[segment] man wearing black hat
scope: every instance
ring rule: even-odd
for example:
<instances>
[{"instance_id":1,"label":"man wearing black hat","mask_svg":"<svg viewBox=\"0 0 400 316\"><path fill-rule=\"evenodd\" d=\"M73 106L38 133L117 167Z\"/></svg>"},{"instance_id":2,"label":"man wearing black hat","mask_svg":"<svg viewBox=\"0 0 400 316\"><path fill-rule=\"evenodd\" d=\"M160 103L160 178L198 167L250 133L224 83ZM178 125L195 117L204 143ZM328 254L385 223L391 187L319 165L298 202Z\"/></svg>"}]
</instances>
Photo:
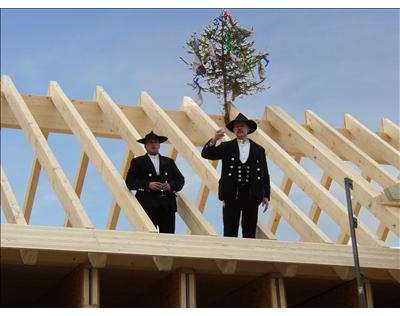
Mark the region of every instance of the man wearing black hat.
<instances>
[{"instance_id":1,"label":"man wearing black hat","mask_svg":"<svg viewBox=\"0 0 400 316\"><path fill-rule=\"evenodd\" d=\"M235 133L236 139L222 143L218 146L216 146L217 141L224 137L224 131L221 129L217 131L212 139L206 143L202 151L202 157L211 160L222 160L222 166L221 177L219 181L219 198L223 203L223 212L224 236L237 237L238 233L240 215L242 212L242 233L244 238L255 238L258 213L258 207L260 203L267 209L270 198L270 181L265 152L264 148L247 138L247 135L253 133L257 128L256 122L247 119L243 114L239 114L233 121L229 122L226 126L231 132Z\"/></svg>"},{"instance_id":2,"label":"man wearing black hat","mask_svg":"<svg viewBox=\"0 0 400 316\"><path fill-rule=\"evenodd\" d=\"M132 159L131 164L126 179L127 187L131 190L137 190L136 197L139 202L150 218L155 226L159 228L159 232L164 233L175 233L175 213L177 210L176 197L175 193L181 190L184 184L184 177L178 169L173 159L159 155L160 144L166 141L168 137L155 135L152 130L146 137L137 141L144 144L147 154Z\"/></svg>"}]
</instances>

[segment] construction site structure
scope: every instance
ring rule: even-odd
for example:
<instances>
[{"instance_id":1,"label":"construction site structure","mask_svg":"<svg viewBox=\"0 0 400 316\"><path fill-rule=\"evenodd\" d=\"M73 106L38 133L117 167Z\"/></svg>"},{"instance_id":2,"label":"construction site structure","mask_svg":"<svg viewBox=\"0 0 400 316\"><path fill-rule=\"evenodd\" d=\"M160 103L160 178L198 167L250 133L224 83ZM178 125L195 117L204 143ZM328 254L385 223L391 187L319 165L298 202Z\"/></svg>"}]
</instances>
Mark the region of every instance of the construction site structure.
<instances>
[{"instance_id":1,"label":"construction site structure","mask_svg":"<svg viewBox=\"0 0 400 316\"><path fill-rule=\"evenodd\" d=\"M1 207L7 222L1 225L1 307L358 307L358 299L352 249L349 243L349 226L347 208L330 190L334 182L344 189L344 177L350 177L353 182L352 198L355 217L367 211L380 223L376 232L359 220L357 230L359 258L365 278L367 307L400 307L400 249L387 244L389 233L399 240L400 224L400 180L384 164L400 170L400 127L387 118L382 119L378 131L373 132L351 115L345 114L342 127L334 128L311 110L305 111L304 121L300 124L278 106L266 106L263 118L256 120L259 128L249 137L265 148L267 157L284 173L279 186L271 182L271 213L267 222L257 222L257 239L220 237L203 214L210 193L217 196L219 175L216 169L219 162L202 159L199 149L224 125L222 115L207 115L190 97L183 97L181 110L165 110L145 92L141 92L137 104L132 106L116 104L102 87L96 86L92 101L73 100L68 98L58 83L50 81L47 96L20 94L9 76L4 75L1 80L1 128L22 129L34 154L23 206L19 204L3 168L1 168ZM132 158L145 154L144 146L136 142L151 130L169 138L169 157L176 159L180 154L202 181L196 200L192 201L182 192L177 193L178 213L189 231L185 235L160 234L134 196L127 188L124 180ZM89 160L97 170L113 197L106 227L94 227L80 199ZM31 213L40 173L43 169L65 213L64 227L30 225ZM68 180L47 140L50 133L72 134L79 143L81 152L73 184ZM127 146L121 169L117 169L96 138L121 139ZM341 229L337 239L333 241L317 224L323 213L331 218ZM312 202L310 210L302 210L289 196L293 185L297 185ZM283 220L300 236L300 241L277 240L277 228ZM300 163L307 157L324 172L318 182ZM115 228L122 211L132 226L132 231L120 231ZM231 118L239 114L239 109L232 104ZM235 136L228 131L225 140L231 139Z\"/></svg>"}]
</instances>

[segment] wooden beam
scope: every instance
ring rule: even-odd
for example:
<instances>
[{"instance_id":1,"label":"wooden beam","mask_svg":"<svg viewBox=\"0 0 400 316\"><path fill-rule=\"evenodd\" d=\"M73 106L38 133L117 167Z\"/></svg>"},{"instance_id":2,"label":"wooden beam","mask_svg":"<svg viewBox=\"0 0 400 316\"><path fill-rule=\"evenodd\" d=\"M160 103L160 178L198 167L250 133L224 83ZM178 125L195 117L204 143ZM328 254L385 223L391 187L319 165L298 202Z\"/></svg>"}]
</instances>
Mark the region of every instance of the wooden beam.
<instances>
[{"instance_id":1,"label":"wooden beam","mask_svg":"<svg viewBox=\"0 0 400 316\"><path fill-rule=\"evenodd\" d=\"M330 242L329 238L313 223L303 213L282 191L271 182L271 204L278 209L291 226L307 241L324 242ZM190 98L185 97L183 101L184 105L184 109L187 114L199 128L202 128L210 132L216 131L218 127ZM218 192L216 187L214 187L212 191L216 196ZM218 177L214 175L214 179L215 183L218 183ZM210 165L206 160L200 161L204 164ZM225 135L225 139L229 140L229 136Z\"/></svg>"},{"instance_id":2,"label":"wooden beam","mask_svg":"<svg viewBox=\"0 0 400 316\"><path fill-rule=\"evenodd\" d=\"M51 150L44 136L21 96L8 76L3 76L2 81L1 88L4 95L10 105L13 112L30 143L35 154L38 158L41 165L44 169L52 186L69 218L74 226L92 228L92 225L76 194L70 184L62 169Z\"/></svg>"},{"instance_id":3,"label":"wooden beam","mask_svg":"<svg viewBox=\"0 0 400 316\"><path fill-rule=\"evenodd\" d=\"M291 180L311 198L320 208L325 210L328 215L343 229L349 232L347 211L341 203L328 191L319 183L297 162L283 149L275 142L261 129L258 129L249 136L266 149L266 153L269 158L273 160L275 164L283 170L286 175L290 175ZM384 244L364 225L360 223L358 230L360 242L372 246L383 246ZM307 222L307 226L317 232L319 229L312 220L307 217L304 218L304 213L299 210L298 218L303 217L303 223ZM239 110L231 103L232 118L239 114ZM285 219L292 218L287 215ZM286 212L286 210L282 210L279 212Z\"/></svg>"},{"instance_id":4,"label":"wooden beam","mask_svg":"<svg viewBox=\"0 0 400 316\"><path fill-rule=\"evenodd\" d=\"M111 229L115 230L116 228L121 209L117 202L113 198L112 204L110 208L106 226L106 229ZM128 147L125 151L123 159L121 166L121 175L125 180L129 169L131 160L133 159L134 155Z\"/></svg>"},{"instance_id":5,"label":"wooden beam","mask_svg":"<svg viewBox=\"0 0 400 316\"><path fill-rule=\"evenodd\" d=\"M5 172L0 165L1 177L1 205L6 219L8 223L23 225L27 225L27 222L20 208L12 189Z\"/></svg>"},{"instance_id":6,"label":"wooden beam","mask_svg":"<svg viewBox=\"0 0 400 316\"><path fill-rule=\"evenodd\" d=\"M172 257L168 256L153 256L153 261L159 271L171 271L174 261Z\"/></svg>"},{"instance_id":7,"label":"wooden beam","mask_svg":"<svg viewBox=\"0 0 400 316\"><path fill-rule=\"evenodd\" d=\"M82 192L84 179L86 174L89 161L88 157L84 151L81 151L78 164L78 167L75 175L73 187L78 197L80 198ZM65 217L64 222L64 226L69 227L71 227L71 222L67 219L69 218Z\"/></svg>"},{"instance_id":8,"label":"wooden beam","mask_svg":"<svg viewBox=\"0 0 400 316\"><path fill-rule=\"evenodd\" d=\"M271 231L272 233L276 234L277 229L279 225L281 217L277 211L277 210L273 209L268 221L268 227ZM285 174L282 180L280 188L288 197L292 187L293 181ZM299 163L301 159L301 155L295 155L297 156L293 157L296 162Z\"/></svg>"},{"instance_id":9,"label":"wooden beam","mask_svg":"<svg viewBox=\"0 0 400 316\"><path fill-rule=\"evenodd\" d=\"M266 110L268 119L274 127L287 134L303 148L305 154L313 160L339 184L344 188L344 177L350 177L353 181L353 189L352 194L362 205L367 207L377 218L384 222L387 227L397 235L400 235L400 231L399 226L400 218L399 214L394 212L388 208L374 202L374 198L381 193L359 175L323 144L288 115L283 111L277 107L268 107ZM340 226L344 229L344 223ZM342 218L343 222L346 219Z\"/></svg>"},{"instance_id":10,"label":"wooden beam","mask_svg":"<svg viewBox=\"0 0 400 316\"><path fill-rule=\"evenodd\" d=\"M107 255L102 253L94 253L90 252L89 254L88 252L88 258L90 263L93 268L103 268L106 266L107 260Z\"/></svg>"},{"instance_id":11,"label":"wooden beam","mask_svg":"<svg viewBox=\"0 0 400 316\"><path fill-rule=\"evenodd\" d=\"M376 134L393 146L397 151L400 151L400 127L388 119L386 118L381 118L381 123L378 130Z\"/></svg>"},{"instance_id":12,"label":"wooden beam","mask_svg":"<svg viewBox=\"0 0 400 316\"><path fill-rule=\"evenodd\" d=\"M349 139L354 142L364 151L371 156L379 156L383 160L390 164L398 169L400 169L399 151L394 148L384 141L374 133L367 128L357 120L349 114L345 114L343 122L343 127L350 135ZM349 134L345 134L346 138Z\"/></svg>"},{"instance_id":13,"label":"wooden beam","mask_svg":"<svg viewBox=\"0 0 400 316\"><path fill-rule=\"evenodd\" d=\"M318 204L315 202L313 202L309 212L309 216L314 223L317 223L320 217L322 211ZM332 183L332 179L325 171L320 181L320 182L323 187L329 191L329 189Z\"/></svg>"},{"instance_id":14,"label":"wooden beam","mask_svg":"<svg viewBox=\"0 0 400 316\"><path fill-rule=\"evenodd\" d=\"M285 277L289 278L294 277L297 273L297 271L298 265L294 264L287 264L281 263L279 264L274 264L275 269L277 269L282 276Z\"/></svg>"},{"instance_id":15,"label":"wooden beam","mask_svg":"<svg viewBox=\"0 0 400 316\"><path fill-rule=\"evenodd\" d=\"M139 203L127 188L124 180L100 145L91 131L74 106L55 81L51 81L49 85L49 95L52 99L56 107L67 123L73 132L80 144L82 149L84 150L112 193L117 202L124 210L127 217L131 224L136 230L141 231L156 232L156 229L151 221Z\"/></svg>"},{"instance_id":16,"label":"wooden beam","mask_svg":"<svg viewBox=\"0 0 400 316\"><path fill-rule=\"evenodd\" d=\"M190 229L191 234L198 235L210 235L217 236L216 232L201 213L184 194L178 194L177 197L178 212L181 217Z\"/></svg>"},{"instance_id":17,"label":"wooden beam","mask_svg":"<svg viewBox=\"0 0 400 316\"><path fill-rule=\"evenodd\" d=\"M27 225L1 224L1 241L2 250L17 249L45 250L51 252L83 254L90 252L110 254L114 256L128 256L130 260L138 256L168 256L176 258L187 258L188 267L196 267L199 261L206 260L230 260L295 264L308 264L353 267L353 253L350 246L336 244L278 241L259 239L228 238L215 236L193 235L189 236L165 234L151 234L143 232L130 232L76 228L31 226ZM398 260L400 253L400 249L396 248L374 247L361 246L359 250L359 259L368 278L368 268L399 270Z\"/></svg>"},{"instance_id":18,"label":"wooden beam","mask_svg":"<svg viewBox=\"0 0 400 316\"><path fill-rule=\"evenodd\" d=\"M222 274L233 274L236 272L237 266L237 260L215 260L216 264L218 268Z\"/></svg>"},{"instance_id":19,"label":"wooden beam","mask_svg":"<svg viewBox=\"0 0 400 316\"><path fill-rule=\"evenodd\" d=\"M58 112L50 98L46 96L38 96L27 94L20 94L28 106L41 129L50 133L61 133L72 134L71 130ZM91 130L96 137L103 137L117 139L121 138L114 128L110 126L105 114L99 108L97 102L84 100L74 100L70 99ZM145 114L140 106L118 104L124 114L141 135L147 134L151 122ZM186 134L197 147L203 144L205 140L204 135L196 128L190 125L186 116L182 111L176 110L167 110L166 112L176 124L182 128ZM1 98L1 128L14 128L21 129L17 120L16 120L6 99L2 93Z\"/></svg>"},{"instance_id":20,"label":"wooden beam","mask_svg":"<svg viewBox=\"0 0 400 316\"><path fill-rule=\"evenodd\" d=\"M36 153L33 159L33 160L31 169L28 181L28 183L26 192L24 202L22 209L22 211L27 222L29 224L33 203L39 179L39 178L41 167L40 163L36 155ZM48 133L43 131L43 135L46 140L48 139Z\"/></svg>"},{"instance_id":21,"label":"wooden beam","mask_svg":"<svg viewBox=\"0 0 400 316\"><path fill-rule=\"evenodd\" d=\"M313 112L308 110L309 111L305 111L305 124L309 132L317 138L336 154L341 157L356 164L367 176L371 178L383 187L386 187L394 184L397 182L396 178L379 165L375 160L370 157L363 151L353 143L324 121Z\"/></svg>"},{"instance_id":22,"label":"wooden beam","mask_svg":"<svg viewBox=\"0 0 400 316\"><path fill-rule=\"evenodd\" d=\"M104 89L98 86L95 93L95 98L104 112L110 116L112 123L116 125L121 136L127 143L130 150L138 155L142 155L146 153L145 148L136 141L141 138L141 137L134 127L130 123L116 104L112 100L105 91ZM182 191L177 194L178 200L178 211L182 218L189 227L198 233L209 233L213 235L216 234L204 218L193 206L183 193ZM177 154L176 148L172 147L171 153L171 158L176 158ZM128 164L124 166L128 168ZM127 161L123 162L127 164Z\"/></svg>"},{"instance_id":23,"label":"wooden beam","mask_svg":"<svg viewBox=\"0 0 400 316\"><path fill-rule=\"evenodd\" d=\"M209 194L209 190L207 186L204 182L202 182L197 196L196 202L196 206L203 214L206 204ZM214 160L216 161L210 161L211 165L216 169L218 164L218 160Z\"/></svg>"}]
</instances>

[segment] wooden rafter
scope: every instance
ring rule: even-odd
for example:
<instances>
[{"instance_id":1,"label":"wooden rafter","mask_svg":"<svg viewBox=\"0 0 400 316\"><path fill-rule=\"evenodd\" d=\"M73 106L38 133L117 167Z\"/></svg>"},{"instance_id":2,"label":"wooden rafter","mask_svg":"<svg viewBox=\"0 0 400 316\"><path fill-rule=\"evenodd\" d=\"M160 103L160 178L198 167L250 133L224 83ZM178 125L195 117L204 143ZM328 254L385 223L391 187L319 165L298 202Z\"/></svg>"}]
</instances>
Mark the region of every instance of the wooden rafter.
<instances>
[{"instance_id":1,"label":"wooden rafter","mask_svg":"<svg viewBox=\"0 0 400 316\"><path fill-rule=\"evenodd\" d=\"M258 129L249 136L266 149L266 153L268 157L273 160L276 165L282 169L284 173L306 193L322 209L343 229L349 232L348 219L347 212L343 205L328 191L310 175L306 171L302 166L298 163L276 143L261 129ZM366 226L360 223L358 230L360 242L373 246L380 246L382 243ZM239 112L237 108L232 105L232 117L235 117ZM317 227L313 221L307 218L315 227ZM310 223L309 227L313 227Z\"/></svg>"},{"instance_id":2,"label":"wooden rafter","mask_svg":"<svg viewBox=\"0 0 400 316\"><path fill-rule=\"evenodd\" d=\"M115 125L130 150L137 155L142 155L146 153L143 146L136 141L142 137L125 117L120 109L112 100L104 90L102 87L96 87L95 98L104 112L108 114L113 125ZM198 214L191 204L188 204L189 200L184 196L182 192L178 192L178 196L179 212L183 219L189 222L185 222L188 226L195 225L191 227L196 231L211 232L212 230L204 218ZM172 150L171 154L177 158L175 154L176 150Z\"/></svg>"},{"instance_id":3,"label":"wooden rafter","mask_svg":"<svg viewBox=\"0 0 400 316\"><path fill-rule=\"evenodd\" d=\"M365 152L372 157L380 157L380 161L381 160L385 161L400 170L400 152L391 146L349 114L345 114L343 122L343 134L347 137Z\"/></svg>"},{"instance_id":4,"label":"wooden rafter","mask_svg":"<svg viewBox=\"0 0 400 316\"><path fill-rule=\"evenodd\" d=\"M1 204L6 219L8 223L24 225L27 225L27 222L19 206L10 184L6 175L2 167L0 165L1 177Z\"/></svg>"},{"instance_id":5,"label":"wooden rafter","mask_svg":"<svg viewBox=\"0 0 400 316\"><path fill-rule=\"evenodd\" d=\"M330 242L330 240L315 224L311 222L285 194L278 187L271 183L271 203L273 207L279 209L280 213L297 232L307 241ZM189 98L184 98L184 109L188 115L199 128L207 129L212 132L218 129L217 125L209 119L209 117ZM214 195L218 192L213 190ZM209 164L209 163L203 160L203 162ZM226 135L226 139L230 138ZM217 177L214 181L218 181Z\"/></svg>"},{"instance_id":6,"label":"wooden rafter","mask_svg":"<svg viewBox=\"0 0 400 316\"><path fill-rule=\"evenodd\" d=\"M378 183L384 188L394 184L398 182L394 176L389 173L363 151L332 127L311 111L305 111L305 124L310 132L330 149L340 157L352 162L358 166L369 177Z\"/></svg>"},{"instance_id":7,"label":"wooden rafter","mask_svg":"<svg viewBox=\"0 0 400 316\"><path fill-rule=\"evenodd\" d=\"M72 188L54 155L51 150L44 136L25 102L8 76L3 76L2 81L1 88L9 104L12 104L11 108L22 129L26 135L31 145L34 152L45 171L53 188L73 225L77 227L84 227L91 228L93 227L75 192Z\"/></svg>"},{"instance_id":8,"label":"wooden rafter","mask_svg":"<svg viewBox=\"0 0 400 316\"><path fill-rule=\"evenodd\" d=\"M268 107L266 110L267 117L271 124L282 131L287 134L302 147L304 154L312 159L340 185L344 188L344 177L350 177L353 181L353 189L352 193L361 204L366 207L392 231L398 236L400 232L399 224L400 218L399 214L388 208L378 204L374 200L380 193L374 187L347 165L342 160L311 134L282 110L276 107Z\"/></svg>"},{"instance_id":9,"label":"wooden rafter","mask_svg":"<svg viewBox=\"0 0 400 316\"><path fill-rule=\"evenodd\" d=\"M52 99L56 107L71 129L79 142L83 150L84 150L112 193L118 204L123 208L128 219L135 229L142 231L156 232L156 229L151 221L139 203L126 187L124 180L100 145L79 113L71 102L66 96L57 83L53 81L49 85L49 95Z\"/></svg>"}]
</instances>

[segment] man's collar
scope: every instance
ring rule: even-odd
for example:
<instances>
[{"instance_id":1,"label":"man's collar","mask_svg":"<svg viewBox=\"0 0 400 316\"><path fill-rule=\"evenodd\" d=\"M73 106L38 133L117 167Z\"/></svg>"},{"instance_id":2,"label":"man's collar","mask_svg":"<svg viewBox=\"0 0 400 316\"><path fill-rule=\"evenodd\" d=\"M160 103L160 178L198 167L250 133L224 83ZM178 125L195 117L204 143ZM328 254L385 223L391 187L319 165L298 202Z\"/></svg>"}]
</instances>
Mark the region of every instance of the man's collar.
<instances>
[{"instance_id":1,"label":"man's collar","mask_svg":"<svg viewBox=\"0 0 400 316\"><path fill-rule=\"evenodd\" d=\"M245 144L249 142L249 139L247 138L243 140L237 138L238 145L239 144Z\"/></svg>"}]
</instances>

